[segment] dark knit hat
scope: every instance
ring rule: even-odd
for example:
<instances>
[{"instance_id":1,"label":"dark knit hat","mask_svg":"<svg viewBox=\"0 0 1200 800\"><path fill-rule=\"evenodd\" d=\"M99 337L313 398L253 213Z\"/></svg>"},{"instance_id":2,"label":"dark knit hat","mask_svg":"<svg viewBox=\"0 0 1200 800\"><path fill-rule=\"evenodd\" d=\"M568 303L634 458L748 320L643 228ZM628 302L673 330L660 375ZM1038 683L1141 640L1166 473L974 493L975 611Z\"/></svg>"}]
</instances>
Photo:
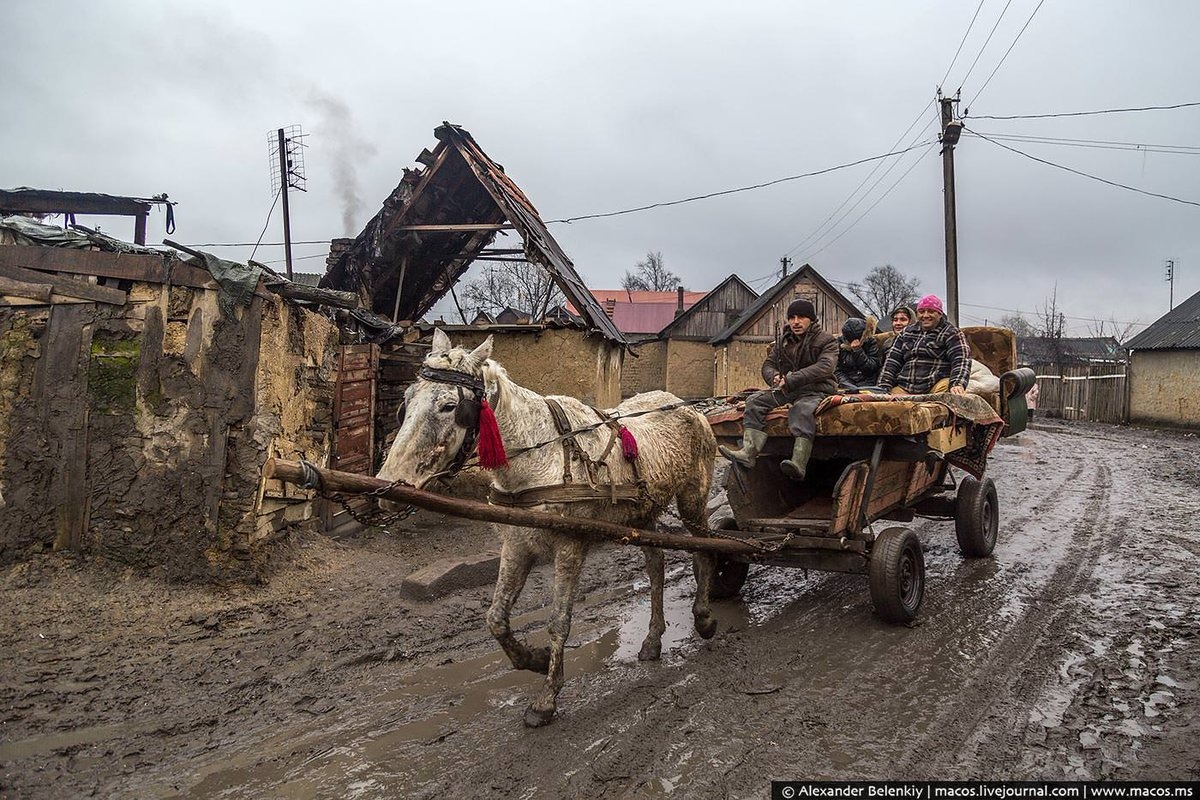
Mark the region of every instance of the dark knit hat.
<instances>
[{"instance_id":1,"label":"dark knit hat","mask_svg":"<svg viewBox=\"0 0 1200 800\"><path fill-rule=\"evenodd\" d=\"M816 320L815 308L810 300L800 298L792 301L787 308L787 319L796 316L809 318L811 320Z\"/></svg>"},{"instance_id":2,"label":"dark knit hat","mask_svg":"<svg viewBox=\"0 0 1200 800\"><path fill-rule=\"evenodd\" d=\"M866 330L866 321L860 318L849 318L843 325L841 330L842 336L845 341L850 342L862 338Z\"/></svg>"}]
</instances>

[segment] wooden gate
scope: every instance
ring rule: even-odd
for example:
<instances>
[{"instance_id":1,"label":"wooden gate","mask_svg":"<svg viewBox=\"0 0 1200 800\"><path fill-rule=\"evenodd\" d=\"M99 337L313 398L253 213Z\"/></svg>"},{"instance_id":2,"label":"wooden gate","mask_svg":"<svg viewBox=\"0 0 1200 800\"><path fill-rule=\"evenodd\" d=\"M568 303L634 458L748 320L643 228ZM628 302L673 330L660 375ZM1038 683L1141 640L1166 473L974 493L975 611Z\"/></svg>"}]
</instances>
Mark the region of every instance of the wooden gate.
<instances>
[{"instance_id":1,"label":"wooden gate","mask_svg":"<svg viewBox=\"0 0 1200 800\"><path fill-rule=\"evenodd\" d=\"M1124 364L1099 363L1080 365L1065 365L1060 369L1052 365L1046 365L1036 368L1039 393L1037 403L1038 413L1068 419L1118 424L1126 421L1126 372Z\"/></svg>"},{"instance_id":2,"label":"wooden gate","mask_svg":"<svg viewBox=\"0 0 1200 800\"><path fill-rule=\"evenodd\" d=\"M329 468L368 475L374 475L375 402L377 377L379 366L379 346L374 344L342 345L339 351L333 405L333 438ZM323 504L322 517L326 531L333 534L348 533L361 527L341 504L327 501ZM370 511L373 501L358 497L349 500L350 506L360 513Z\"/></svg>"}]
</instances>

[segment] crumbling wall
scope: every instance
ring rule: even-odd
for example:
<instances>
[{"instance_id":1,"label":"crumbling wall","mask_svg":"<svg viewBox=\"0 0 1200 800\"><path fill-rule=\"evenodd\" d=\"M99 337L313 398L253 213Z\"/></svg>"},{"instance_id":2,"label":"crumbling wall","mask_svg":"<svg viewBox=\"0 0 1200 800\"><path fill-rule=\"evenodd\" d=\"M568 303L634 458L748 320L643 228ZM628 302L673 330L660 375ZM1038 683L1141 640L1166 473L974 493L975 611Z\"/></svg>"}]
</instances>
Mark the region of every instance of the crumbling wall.
<instances>
[{"instance_id":1,"label":"crumbling wall","mask_svg":"<svg viewBox=\"0 0 1200 800\"><path fill-rule=\"evenodd\" d=\"M1200 429L1200 349L1180 350L1138 350L1133 352L1129 374L1129 420L1135 424Z\"/></svg>"},{"instance_id":2,"label":"crumbling wall","mask_svg":"<svg viewBox=\"0 0 1200 800\"><path fill-rule=\"evenodd\" d=\"M68 548L137 567L158 569L174 579L243 580L261 577L268 562L266 545L284 522L308 516L307 503L286 502L304 507L287 515L283 506L260 514L261 467L268 455L303 455L323 463L328 451L330 378L337 330L326 320L275 298L255 297L250 304L223 315L214 290L134 282L126 304L82 303L0 310L0 484L6 502L0 509L0 562L10 562L47 547Z\"/></svg>"},{"instance_id":3,"label":"crumbling wall","mask_svg":"<svg viewBox=\"0 0 1200 800\"><path fill-rule=\"evenodd\" d=\"M760 389L765 387L761 372L761 367L772 346L772 342L755 342L735 339L715 349L716 362L714 388L714 393L718 395L731 395L750 388Z\"/></svg>"}]
</instances>

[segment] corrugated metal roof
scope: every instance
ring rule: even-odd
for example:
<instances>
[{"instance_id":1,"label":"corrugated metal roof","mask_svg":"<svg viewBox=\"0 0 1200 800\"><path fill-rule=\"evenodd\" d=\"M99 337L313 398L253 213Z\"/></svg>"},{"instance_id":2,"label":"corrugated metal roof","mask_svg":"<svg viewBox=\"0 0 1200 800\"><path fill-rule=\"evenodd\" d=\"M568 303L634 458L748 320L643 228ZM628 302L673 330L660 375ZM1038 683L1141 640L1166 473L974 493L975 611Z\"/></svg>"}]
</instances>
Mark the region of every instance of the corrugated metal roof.
<instances>
[{"instance_id":1,"label":"corrugated metal roof","mask_svg":"<svg viewBox=\"0 0 1200 800\"><path fill-rule=\"evenodd\" d=\"M1197 292L1126 343L1125 347L1130 350L1179 349L1200 349L1200 292Z\"/></svg>"},{"instance_id":2,"label":"corrugated metal roof","mask_svg":"<svg viewBox=\"0 0 1200 800\"><path fill-rule=\"evenodd\" d=\"M1122 361L1126 356L1126 351L1114 337L1062 337L1056 343L1054 339L1047 337L1017 337L1018 360L1024 363L1034 364L1056 362L1059 356L1068 361Z\"/></svg>"}]
</instances>

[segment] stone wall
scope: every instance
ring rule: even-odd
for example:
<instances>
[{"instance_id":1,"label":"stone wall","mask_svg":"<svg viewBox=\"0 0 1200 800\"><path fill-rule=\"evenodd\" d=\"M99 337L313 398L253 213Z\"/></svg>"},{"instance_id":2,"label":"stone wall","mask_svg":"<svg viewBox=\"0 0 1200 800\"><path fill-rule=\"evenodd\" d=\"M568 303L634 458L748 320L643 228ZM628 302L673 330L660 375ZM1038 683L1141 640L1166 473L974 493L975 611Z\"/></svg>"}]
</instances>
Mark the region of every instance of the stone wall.
<instances>
[{"instance_id":1,"label":"stone wall","mask_svg":"<svg viewBox=\"0 0 1200 800\"><path fill-rule=\"evenodd\" d=\"M1129 377L1129 420L1135 424L1158 425L1189 428L1200 428L1200 349L1187 350L1137 350L1132 353Z\"/></svg>"}]
</instances>

